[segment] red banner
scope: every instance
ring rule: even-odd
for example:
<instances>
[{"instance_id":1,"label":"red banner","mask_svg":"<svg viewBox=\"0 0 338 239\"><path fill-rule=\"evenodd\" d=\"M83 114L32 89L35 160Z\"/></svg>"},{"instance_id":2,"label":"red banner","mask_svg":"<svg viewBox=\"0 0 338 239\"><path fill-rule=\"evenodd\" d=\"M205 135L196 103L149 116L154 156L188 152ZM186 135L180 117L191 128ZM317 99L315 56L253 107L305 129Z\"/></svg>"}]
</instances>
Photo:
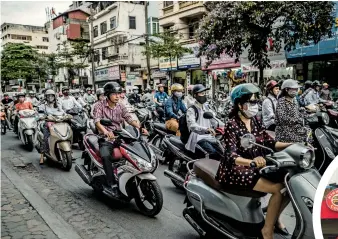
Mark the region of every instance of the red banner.
<instances>
[{"instance_id":1,"label":"red banner","mask_svg":"<svg viewBox=\"0 0 338 239\"><path fill-rule=\"evenodd\" d=\"M338 189L333 189L335 190L330 191L322 202L321 209L321 219L338 219Z\"/></svg>"}]
</instances>

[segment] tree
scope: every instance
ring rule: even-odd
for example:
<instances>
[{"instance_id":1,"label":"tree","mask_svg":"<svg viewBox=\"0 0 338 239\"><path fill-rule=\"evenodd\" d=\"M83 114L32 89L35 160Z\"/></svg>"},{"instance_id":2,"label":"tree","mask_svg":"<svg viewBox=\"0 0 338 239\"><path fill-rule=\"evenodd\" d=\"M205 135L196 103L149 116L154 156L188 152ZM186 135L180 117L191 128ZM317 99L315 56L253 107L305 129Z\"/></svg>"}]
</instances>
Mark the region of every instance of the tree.
<instances>
[{"instance_id":1,"label":"tree","mask_svg":"<svg viewBox=\"0 0 338 239\"><path fill-rule=\"evenodd\" d=\"M142 53L145 55L149 54L151 57L156 58L169 58L170 64L172 68L171 61L173 59L174 59L182 57L184 53L193 53L190 49L186 48L178 42L180 40L179 39L175 33L169 32L163 32L165 33L156 34L152 36L156 37L151 40L149 40L149 46L145 45L145 51Z\"/></svg>"},{"instance_id":2,"label":"tree","mask_svg":"<svg viewBox=\"0 0 338 239\"><path fill-rule=\"evenodd\" d=\"M267 45L268 39L273 39L274 51L278 54L284 42L284 49L288 51L295 48L297 43L302 44L307 44L311 41L318 43L325 36L331 36L332 24L334 20L333 15L334 3L329 1L302 2L294 1L274 1L246 2L228 1L222 2L206 2L205 6L210 11L207 15L201 22L198 35L200 42L200 48L199 55L206 55L209 64L223 53L233 56L238 60L244 49L248 48L248 58L252 63L252 65L259 68L261 80L263 80L263 69L270 67L267 52Z\"/></svg>"},{"instance_id":3,"label":"tree","mask_svg":"<svg viewBox=\"0 0 338 239\"><path fill-rule=\"evenodd\" d=\"M73 41L69 45L66 41L61 44L61 48L56 55L52 56L54 58L49 60L54 62L54 67L53 71L60 68L68 68L69 77L68 82L70 86L72 80L73 80L75 75L78 74L81 69L85 69L89 65L84 60L90 55L90 49L88 45L88 40L78 39Z\"/></svg>"},{"instance_id":4,"label":"tree","mask_svg":"<svg viewBox=\"0 0 338 239\"><path fill-rule=\"evenodd\" d=\"M32 46L27 45L20 43L7 43L4 48L1 55L1 75L3 80L7 80L26 79L26 82L29 82L37 78L39 70L39 63L37 50L33 49Z\"/></svg>"}]
</instances>

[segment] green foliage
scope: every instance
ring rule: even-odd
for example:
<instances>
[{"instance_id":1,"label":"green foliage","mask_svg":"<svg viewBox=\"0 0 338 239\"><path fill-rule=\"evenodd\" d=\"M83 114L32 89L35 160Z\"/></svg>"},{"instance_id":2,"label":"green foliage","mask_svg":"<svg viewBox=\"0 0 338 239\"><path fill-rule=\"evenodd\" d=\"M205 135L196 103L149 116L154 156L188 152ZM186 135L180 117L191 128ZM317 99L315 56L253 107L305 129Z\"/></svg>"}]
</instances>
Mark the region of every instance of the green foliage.
<instances>
[{"instance_id":1,"label":"green foliage","mask_svg":"<svg viewBox=\"0 0 338 239\"><path fill-rule=\"evenodd\" d=\"M27 45L20 43L21 44L14 43L6 44L1 54L1 75L3 80L21 79L21 78L30 80L36 78L39 72L39 61L40 59L38 55L37 50L33 49L32 46Z\"/></svg>"},{"instance_id":2,"label":"green foliage","mask_svg":"<svg viewBox=\"0 0 338 239\"><path fill-rule=\"evenodd\" d=\"M248 58L254 66L258 67L262 70L265 68L270 67L267 52L267 42L270 37L274 42L274 51L278 53L283 45L286 51L294 49L297 43L303 44L307 44L311 41L317 43L321 40L323 36L331 36L331 31L334 20L333 15L334 3L329 1L300 2L300 1L242 1L232 1L216 2L209 1L205 5L209 12L207 16L201 21L198 37L200 41L200 50L199 55L206 55L209 61L208 64L214 59L223 53L233 56L238 60L244 49L248 48Z\"/></svg>"},{"instance_id":3,"label":"green foliage","mask_svg":"<svg viewBox=\"0 0 338 239\"><path fill-rule=\"evenodd\" d=\"M141 53L145 55L149 54L151 57L155 58L159 58L163 57L168 58L173 58L171 59L182 57L184 53L192 53L191 49L186 48L180 44L174 34L167 32L159 34L157 34L153 35L159 40L155 41L150 41L149 46L145 46L145 51Z\"/></svg>"}]
</instances>

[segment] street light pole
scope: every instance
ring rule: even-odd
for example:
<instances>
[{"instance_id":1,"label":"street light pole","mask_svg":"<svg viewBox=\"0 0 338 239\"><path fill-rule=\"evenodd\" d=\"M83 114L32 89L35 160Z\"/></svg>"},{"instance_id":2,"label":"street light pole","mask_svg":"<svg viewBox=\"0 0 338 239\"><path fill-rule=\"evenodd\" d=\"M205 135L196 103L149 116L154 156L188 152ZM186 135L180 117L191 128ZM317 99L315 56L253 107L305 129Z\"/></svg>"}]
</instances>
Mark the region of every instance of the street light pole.
<instances>
[{"instance_id":1,"label":"street light pole","mask_svg":"<svg viewBox=\"0 0 338 239\"><path fill-rule=\"evenodd\" d=\"M96 92L95 75L95 71L94 66L95 68L94 59L94 35L93 20L93 9L91 5L90 11L91 9L91 14L89 18L90 22L91 32L91 63L92 79L94 90L94 92Z\"/></svg>"},{"instance_id":2,"label":"street light pole","mask_svg":"<svg viewBox=\"0 0 338 239\"><path fill-rule=\"evenodd\" d=\"M147 49L146 53L147 69L148 74L147 75L147 87L151 86L150 85L150 73L151 75L150 68L150 56L148 51L149 47L149 41L150 27L148 30L148 1L145 1L145 26L146 31L145 40Z\"/></svg>"}]
</instances>

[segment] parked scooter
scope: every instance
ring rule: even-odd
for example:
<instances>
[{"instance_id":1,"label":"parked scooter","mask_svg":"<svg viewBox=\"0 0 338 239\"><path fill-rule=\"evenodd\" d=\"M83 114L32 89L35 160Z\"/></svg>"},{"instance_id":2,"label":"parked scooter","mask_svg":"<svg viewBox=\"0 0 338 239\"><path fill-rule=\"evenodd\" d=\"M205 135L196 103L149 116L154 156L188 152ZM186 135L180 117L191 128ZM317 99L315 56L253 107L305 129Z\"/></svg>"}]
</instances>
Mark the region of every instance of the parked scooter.
<instances>
[{"instance_id":1,"label":"parked scooter","mask_svg":"<svg viewBox=\"0 0 338 239\"><path fill-rule=\"evenodd\" d=\"M315 150L316 158L315 166L322 175L327 168L334 159L338 153L338 129L336 129L329 127L330 119L327 113L318 111L314 109L315 113L310 113L306 120L307 124L309 125L313 132L313 137L314 141L313 146L318 150Z\"/></svg>"},{"instance_id":2,"label":"parked scooter","mask_svg":"<svg viewBox=\"0 0 338 239\"><path fill-rule=\"evenodd\" d=\"M207 159L191 161L187 166L188 170L188 175L184 184L187 194L185 202L187 205L183 212L183 216L200 235L208 238L212 237L217 238L225 237L234 239L241 238L262 238L261 230L264 225L264 215L261 208L260 198L267 195L261 192L246 190L224 189L215 178L219 165L218 161ZM286 185L286 191L291 199L292 205L295 210L296 220L296 227L291 238L315 238L313 230L312 215L313 205L315 193L321 177L317 170L312 168L315 160L315 156L313 150L301 144L294 144L280 152L272 153L264 158L274 165L264 167L260 171L263 177L268 178L277 174L281 174L281 181ZM245 148L249 148L255 145L266 148L256 143L254 135L249 134L242 136L241 145ZM289 238L275 233L274 238ZM250 166L257 167L253 162ZM193 163L193 171L190 169Z\"/></svg>"},{"instance_id":3,"label":"parked scooter","mask_svg":"<svg viewBox=\"0 0 338 239\"><path fill-rule=\"evenodd\" d=\"M54 124L49 127L50 131L49 148L49 152L45 154L46 158L52 160L56 162L61 163L62 167L65 171L69 171L72 166L72 149L71 149L73 133L70 126L67 122L72 118L72 116L60 112L56 112L52 115L47 115L39 120L44 120ZM37 143L36 148L39 153L41 153L40 149L43 141L44 140L44 136L42 132L42 128L44 123L45 122L41 121L38 126L39 132L38 130Z\"/></svg>"},{"instance_id":4,"label":"parked scooter","mask_svg":"<svg viewBox=\"0 0 338 239\"><path fill-rule=\"evenodd\" d=\"M18 136L19 138L29 151L33 151L36 140L37 130L37 112L33 110L25 109L27 110L22 110L18 112L19 119L18 124Z\"/></svg>"},{"instance_id":5,"label":"parked scooter","mask_svg":"<svg viewBox=\"0 0 338 239\"><path fill-rule=\"evenodd\" d=\"M73 132L73 143L78 143L80 149L83 150L84 150L84 146L83 141L84 136L87 132L87 124L88 118L84 110L81 110L77 108L73 108L75 109L68 110L66 113L70 115L72 115L73 118L70 120L71 124L71 128Z\"/></svg>"},{"instance_id":6,"label":"parked scooter","mask_svg":"<svg viewBox=\"0 0 338 239\"><path fill-rule=\"evenodd\" d=\"M104 194L112 198L128 202L134 198L137 206L141 212L145 215L152 217L156 215L161 211L163 204L163 195L154 175L152 173L157 168L156 157L150 148L147 148L146 144L142 142L142 138L139 130L131 126L127 126L126 129L113 132L116 137L113 143L117 146L114 150L113 154L115 159L120 159L114 164L116 165L114 175L118 184L119 191L121 192L119 198L115 198L107 189L105 173L99 151L98 140L106 140L102 137L94 134L86 134L84 140L85 150L82 155L84 161L84 165L76 165L75 168L76 171L86 184L91 185L95 192ZM105 126L111 126L112 122L108 119L103 119L99 122ZM94 125L92 125L92 132L97 133Z\"/></svg>"}]
</instances>

